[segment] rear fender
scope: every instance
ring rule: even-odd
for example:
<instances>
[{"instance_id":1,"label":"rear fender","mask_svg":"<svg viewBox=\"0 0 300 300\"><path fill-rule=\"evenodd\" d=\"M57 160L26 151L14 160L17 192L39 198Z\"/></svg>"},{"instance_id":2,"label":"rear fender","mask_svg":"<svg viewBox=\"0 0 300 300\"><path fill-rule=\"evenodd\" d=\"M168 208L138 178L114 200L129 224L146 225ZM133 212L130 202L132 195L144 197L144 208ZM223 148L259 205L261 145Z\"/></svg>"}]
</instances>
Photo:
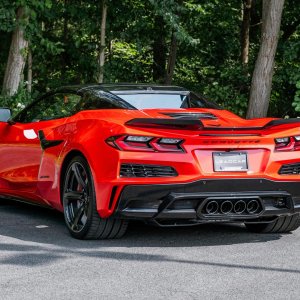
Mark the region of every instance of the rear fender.
<instances>
[{"instance_id":1,"label":"rear fender","mask_svg":"<svg viewBox=\"0 0 300 300\"><path fill-rule=\"evenodd\" d=\"M118 169L119 159L119 153L106 144L105 137L110 136L112 126L109 126L106 122L94 120L83 120L75 123L70 123L59 128L59 134L54 132L45 136L47 140L64 140L61 144L44 149L40 167L38 187L38 192L41 197L51 203L53 207L61 211L63 209L61 201L60 189L64 174L62 168L65 161L68 155L73 153L81 153L87 160L91 169L95 185L95 189L97 200L97 208L101 217L106 217L112 214L108 210L112 188L109 182L116 177L116 173Z\"/></svg>"}]
</instances>

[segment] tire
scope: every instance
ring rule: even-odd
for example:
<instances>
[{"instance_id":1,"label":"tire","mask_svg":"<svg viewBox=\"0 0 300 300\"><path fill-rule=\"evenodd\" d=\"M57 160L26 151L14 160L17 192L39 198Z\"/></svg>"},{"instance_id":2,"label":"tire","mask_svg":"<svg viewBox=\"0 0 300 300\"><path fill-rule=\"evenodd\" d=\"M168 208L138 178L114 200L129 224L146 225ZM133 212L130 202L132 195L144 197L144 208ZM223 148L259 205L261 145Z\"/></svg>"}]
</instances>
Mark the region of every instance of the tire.
<instances>
[{"instance_id":1,"label":"tire","mask_svg":"<svg viewBox=\"0 0 300 300\"><path fill-rule=\"evenodd\" d=\"M245 223L245 225L249 231L257 233L287 233L296 230L300 225L300 215L298 214L293 214L295 215L287 216L282 216L270 223L259 223L253 224L249 223Z\"/></svg>"},{"instance_id":2,"label":"tire","mask_svg":"<svg viewBox=\"0 0 300 300\"><path fill-rule=\"evenodd\" d=\"M112 218L112 217L104 219L99 216L96 207L96 197L93 179L91 171L87 161L81 156L76 156L69 163L64 174L62 190L62 199L64 212L65 222L70 233L75 239L113 239L122 237L127 230L128 222L124 220Z\"/></svg>"}]
</instances>

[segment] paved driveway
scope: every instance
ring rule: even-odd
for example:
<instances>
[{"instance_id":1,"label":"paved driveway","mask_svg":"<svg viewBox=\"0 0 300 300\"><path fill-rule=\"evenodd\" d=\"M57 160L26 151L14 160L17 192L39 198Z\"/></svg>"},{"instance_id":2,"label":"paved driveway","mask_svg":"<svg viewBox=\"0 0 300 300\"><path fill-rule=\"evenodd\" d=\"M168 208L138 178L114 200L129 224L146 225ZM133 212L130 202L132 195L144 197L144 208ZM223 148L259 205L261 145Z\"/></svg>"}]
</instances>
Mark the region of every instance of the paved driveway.
<instances>
[{"instance_id":1,"label":"paved driveway","mask_svg":"<svg viewBox=\"0 0 300 300\"><path fill-rule=\"evenodd\" d=\"M139 223L132 224L126 236L120 240L98 241L81 241L70 238L65 227L62 215L53 211L11 202L1 202L0 209L0 299L213 299L300 299L300 230L286 235L277 234L261 235L248 233L242 225L205 225L198 227L170 229L153 228Z\"/></svg>"}]
</instances>

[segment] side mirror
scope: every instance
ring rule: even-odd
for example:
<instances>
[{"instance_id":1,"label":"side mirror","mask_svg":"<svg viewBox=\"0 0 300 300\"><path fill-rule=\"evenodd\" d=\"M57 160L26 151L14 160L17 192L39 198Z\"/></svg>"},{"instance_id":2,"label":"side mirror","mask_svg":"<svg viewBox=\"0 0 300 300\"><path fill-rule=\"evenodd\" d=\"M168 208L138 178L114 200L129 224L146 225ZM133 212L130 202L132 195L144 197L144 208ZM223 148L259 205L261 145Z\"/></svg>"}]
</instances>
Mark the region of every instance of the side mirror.
<instances>
[{"instance_id":1,"label":"side mirror","mask_svg":"<svg viewBox=\"0 0 300 300\"><path fill-rule=\"evenodd\" d=\"M0 122L6 122L11 118L12 114L10 109L8 108L0 108Z\"/></svg>"}]
</instances>

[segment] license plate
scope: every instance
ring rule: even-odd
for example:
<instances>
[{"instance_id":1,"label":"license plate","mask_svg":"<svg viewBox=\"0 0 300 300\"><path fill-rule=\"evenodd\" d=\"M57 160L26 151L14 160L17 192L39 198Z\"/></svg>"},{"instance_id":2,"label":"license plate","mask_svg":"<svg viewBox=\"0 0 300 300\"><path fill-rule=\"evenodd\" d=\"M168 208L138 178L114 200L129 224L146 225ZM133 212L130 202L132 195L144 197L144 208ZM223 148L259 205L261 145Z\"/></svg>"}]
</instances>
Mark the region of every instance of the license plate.
<instances>
[{"instance_id":1,"label":"license plate","mask_svg":"<svg viewBox=\"0 0 300 300\"><path fill-rule=\"evenodd\" d=\"M214 172L236 172L241 171L239 172L247 171L248 169L247 153L245 152L214 152L213 155Z\"/></svg>"}]
</instances>

